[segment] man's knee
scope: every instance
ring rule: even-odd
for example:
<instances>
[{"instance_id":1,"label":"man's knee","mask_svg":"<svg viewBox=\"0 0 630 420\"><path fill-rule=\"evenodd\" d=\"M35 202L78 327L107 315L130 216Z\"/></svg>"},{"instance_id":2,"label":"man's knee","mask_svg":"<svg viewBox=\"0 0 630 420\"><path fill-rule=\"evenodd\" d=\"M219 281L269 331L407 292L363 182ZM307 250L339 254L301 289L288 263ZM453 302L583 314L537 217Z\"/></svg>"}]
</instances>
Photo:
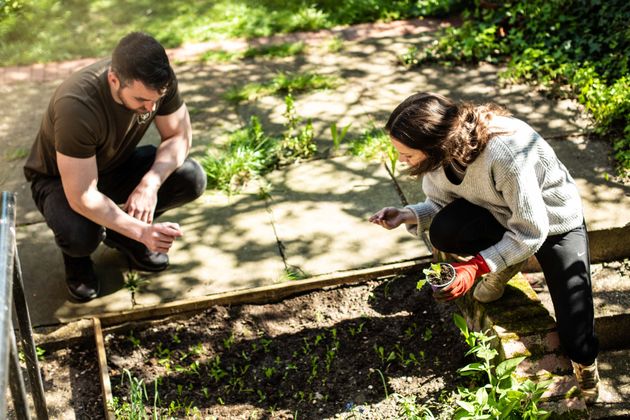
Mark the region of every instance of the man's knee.
<instances>
[{"instance_id":1,"label":"man's knee","mask_svg":"<svg viewBox=\"0 0 630 420\"><path fill-rule=\"evenodd\" d=\"M88 256L93 253L105 237L105 229L101 226L92 223L86 224L77 223L72 226L64 226L63 231L55 231L55 237L56 243L64 253L72 257L79 257Z\"/></svg>"},{"instance_id":2,"label":"man's knee","mask_svg":"<svg viewBox=\"0 0 630 420\"><path fill-rule=\"evenodd\" d=\"M206 189L207 179L205 172L199 163L189 157L177 171L181 188L186 191L186 195L190 201L194 200L202 195Z\"/></svg>"}]
</instances>

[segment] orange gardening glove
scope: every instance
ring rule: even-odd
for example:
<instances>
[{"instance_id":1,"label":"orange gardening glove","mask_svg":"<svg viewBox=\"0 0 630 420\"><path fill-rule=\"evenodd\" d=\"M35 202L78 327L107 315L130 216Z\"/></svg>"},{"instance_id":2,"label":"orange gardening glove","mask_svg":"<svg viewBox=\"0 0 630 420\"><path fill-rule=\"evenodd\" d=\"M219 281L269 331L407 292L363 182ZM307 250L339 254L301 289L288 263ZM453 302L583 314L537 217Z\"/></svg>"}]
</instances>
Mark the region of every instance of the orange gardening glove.
<instances>
[{"instance_id":1,"label":"orange gardening glove","mask_svg":"<svg viewBox=\"0 0 630 420\"><path fill-rule=\"evenodd\" d=\"M443 289L438 289L433 295L436 300L440 302L449 301L463 296L472 286L476 278L482 275L491 272L482 256L478 254L468 261L460 263L454 263L450 264L455 268L456 273L456 277L452 283Z\"/></svg>"}]
</instances>

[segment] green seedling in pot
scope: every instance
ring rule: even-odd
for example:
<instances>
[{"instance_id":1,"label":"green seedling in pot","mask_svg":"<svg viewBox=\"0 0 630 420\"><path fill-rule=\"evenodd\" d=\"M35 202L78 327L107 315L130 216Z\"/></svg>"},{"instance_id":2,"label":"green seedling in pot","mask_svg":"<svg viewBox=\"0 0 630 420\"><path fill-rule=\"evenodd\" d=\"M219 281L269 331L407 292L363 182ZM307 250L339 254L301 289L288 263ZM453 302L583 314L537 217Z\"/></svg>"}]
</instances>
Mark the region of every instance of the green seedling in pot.
<instances>
[{"instance_id":1,"label":"green seedling in pot","mask_svg":"<svg viewBox=\"0 0 630 420\"><path fill-rule=\"evenodd\" d=\"M438 289L443 288L451 284L455 277L455 270L453 266L447 263L434 263L429 266L429 268L423 269L424 279L419 280L417 284L417 289L421 289L427 281L429 283L434 291Z\"/></svg>"}]
</instances>

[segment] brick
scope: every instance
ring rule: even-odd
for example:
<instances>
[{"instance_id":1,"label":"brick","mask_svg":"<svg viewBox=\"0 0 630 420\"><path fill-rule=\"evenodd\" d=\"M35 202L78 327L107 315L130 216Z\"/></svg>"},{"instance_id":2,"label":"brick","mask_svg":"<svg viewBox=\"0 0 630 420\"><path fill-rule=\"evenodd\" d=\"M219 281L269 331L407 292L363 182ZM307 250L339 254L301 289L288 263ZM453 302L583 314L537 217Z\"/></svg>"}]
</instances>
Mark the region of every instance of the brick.
<instances>
[{"instance_id":1,"label":"brick","mask_svg":"<svg viewBox=\"0 0 630 420\"><path fill-rule=\"evenodd\" d=\"M547 400L564 399L573 395L577 392L578 388L578 383L573 374L570 375L554 376L551 379L552 381L545 392L542 396L542 399Z\"/></svg>"},{"instance_id":2,"label":"brick","mask_svg":"<svg viewBox=\"0 0 630 420\"><path fill-rule=\"evenodd\" d=\"M556 331L525 336L519 336L518 334L503 330L503 334L495 333L501 339L501 351L503 358L507 359L519 356L530 356L539 357L551 353L561 353L559 337ZM492 328L494 332L498 329Z\"/></svg>"},{"instance_id":3,"label":"brick","mask_svg":"<svg viewBox=\"0 0 630 420\"><path fill-rule=\"evenodd\" d=\"M525 360L517 367L516 372L517 376L524 377L542 376L548 374L563 374L572 373L572 367L568 358L562 355L548 354L536 360L528 359Z\"/></svg>"},{"instance_id":4,"label":"brick","mask_svg":"<svg viewBox=\"0 0 630 420\"><path fill-rule=\"evenodd\" d=\"M560 340L557 331L551 331L546 334L542 340L544 347L546 352L561 352L560 344Z\"/></svg>"},{"instance_id":5,"label":"brick","mask_svg":"<svg viewBox=\"0 0 630 420\"><path fill-rule=\"evenodd\" d=\"M528 357L532 355L522 340L510 340L506 342L502 341L501 344L501 348L499 351L502 359L509 359L520 356L524 356Z\"/></svg>"},{"instance_id":6,"label":"brick","mask_svg":"<svg viewBox=\"0 0 630 420\"><path fill-rule=\"evenodd\" d=\"M521 336L531 335L537 333L546 333L556 329L556 325L555 321L548 313L544 316L540 316L529 319L504 319L499 325L498 321L497 324L504 328L507 331L511 331Z\"/></svg>"},{"instance_id":7,"label":"brick","mask_svg":"<svg viewBox=\"0 0 630 420\"><path fill-rule=\"evenodd\" d=\"M585 402L579 398L576 397L572 398L553 401L545 401L540 404L540 408L555 414L564 414L571 415L571 418L579 419L581 418L586 419L590 418Z\"/></svg>"}]
</instances>

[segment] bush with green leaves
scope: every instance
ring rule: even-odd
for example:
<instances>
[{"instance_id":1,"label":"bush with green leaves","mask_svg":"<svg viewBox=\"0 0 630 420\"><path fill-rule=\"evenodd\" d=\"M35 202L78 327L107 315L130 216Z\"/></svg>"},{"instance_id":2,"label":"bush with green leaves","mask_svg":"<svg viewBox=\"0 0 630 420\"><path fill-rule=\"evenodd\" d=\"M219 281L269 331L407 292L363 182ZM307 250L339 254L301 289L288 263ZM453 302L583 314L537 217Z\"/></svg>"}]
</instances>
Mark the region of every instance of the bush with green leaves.
<instances>
[{"instance_id":1,"label":"bush with green leaves","mask_svg":"<svg viewBox=\"0 0 630 420\"><path fill-rule=\"evenodd\" d=\"M457 62L508 62L508 70L501 76L513 80L534 83L561 97L576 98L592 116L594 133L611 139L621 175L628 174L630 170L630 51L630 2L623 0L595 1L579 0L522 0L506 2L474 0L463 13L463 25L448 28L435 44L426 49L418 62L435 61L450 64Z\"/></svg>"}]
</instances>

